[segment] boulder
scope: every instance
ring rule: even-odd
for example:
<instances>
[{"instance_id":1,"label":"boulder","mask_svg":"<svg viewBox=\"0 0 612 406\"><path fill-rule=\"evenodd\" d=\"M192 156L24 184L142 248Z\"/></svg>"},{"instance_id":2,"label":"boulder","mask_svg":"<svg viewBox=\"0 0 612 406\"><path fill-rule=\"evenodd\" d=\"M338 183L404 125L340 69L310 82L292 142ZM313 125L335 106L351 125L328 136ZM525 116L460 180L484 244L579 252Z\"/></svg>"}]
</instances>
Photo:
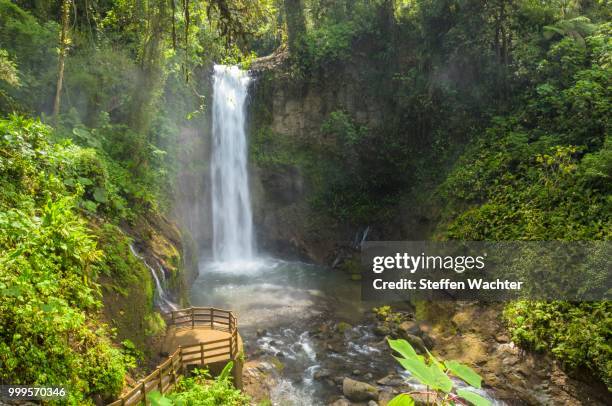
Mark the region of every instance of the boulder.
<instances>
[{"instance_id":1,"label":"boulder","mask_svg":"<svg viewBox=\"0 0 612 406\"><path fill-rule=\"evenodd\" d=\"M398 327L400 337L404 339L406 335L414 335L418 336L421 335L421 331L420 327L418 323L414 321L403 321Z\"/></svg>"},{"instance_id":2,"label":"boulder","mask_svg":"<svg viewBox=\"0 0 612 406\"><path fill-rule=\"evenodd\" d=\"M378 324L373 330L376 335L381 336L387 336L391 334L391 329L387 326L383 324Z\"/></svg>"},{"instance_id":3,"label":"boulder","mask_svg":"<svg viewBox=\"0 0 612 406\"><path fill-rule=\"evenodd\" d=\"M417 336L410 334L406 334L405 339L407 341L412 345L417 352L422 354L426 353L426 347L424 342L423 339Z\"/></svg>"},{"instance_id":4,"label":"boulder","mask_svg":"<svg viewBox=\"0 0 612 406\"><path fill-rule=\"evenodd\" d=\"M356 402L361 402L371 400L378 400L378 389L370 384L358 381L348 378L344 378L342 385L343 395L350 400Z\"/></svg>"},{"instance_id":5,"label":"boulder","mask_svg":"<svg viewBox=\"0 0 612 406\"><path fill-rule=\"evenodd\" d=\"M315 372L314 371L313 378L316 380L321 380L327 378L328 378L331 376L331 372L329 370L325 369L322 369Z\"/></svg>"},{"instance_id":6,"label":"boulder","mask_svg":"<svg viewBox=\"0 0 612 406\"><path fill-rule=\"evenodd\" d=\"M329 406L350 406L351 404L351 402L344 398L341 398L329 404Z\"/></svg>"},{"instance_id":7,"label":"boulder","mask_svg":"<svg viewBox=\"0 0 612 406\"><path fill-rule=\"evenodd\" d=\"M405 383L405 379L401 376L396 374L390 374L378 380L377 382L379 385L388 386L400 386L404 384Z\"/></svg>"}]
</instances>

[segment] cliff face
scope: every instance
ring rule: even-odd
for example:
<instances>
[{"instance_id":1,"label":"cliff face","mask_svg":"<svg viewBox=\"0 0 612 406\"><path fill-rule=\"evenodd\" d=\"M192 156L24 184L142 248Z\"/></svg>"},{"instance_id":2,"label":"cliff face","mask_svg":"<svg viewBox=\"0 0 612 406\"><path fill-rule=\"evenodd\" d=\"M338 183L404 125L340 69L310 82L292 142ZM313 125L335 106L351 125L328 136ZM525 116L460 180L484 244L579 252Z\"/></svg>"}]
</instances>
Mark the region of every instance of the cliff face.
<instances>
[{"instance_id":1,"label":"cliff face","mask_svg":"<svg viewBox=\"0 0 612 406\"><path fill-rule=\"evenodd\" d=\"M254 77L249 104L250 117L251 179L255 220L260 244L264 250L311 259L317 262L331 265L366 227L370 227L372 239L417 238L429 233L431 210L408 202L404 208L399 201L388 219L355 220L330 214L315 201L322 193L322 186L337 174L333 168L321 169L330 158L325 155L326 150L339 144L338 136L326 131L325 123L340 113L356 131L371 132L384 131L394 111L389 94L386 66L370 58L366 49L355 53L350 61L329 66L305 78L296 73L282 53L255 61L252 67ZM351 161L355 155L340 149L342 166L360 165Z\"/></svg>"}]
</instances>

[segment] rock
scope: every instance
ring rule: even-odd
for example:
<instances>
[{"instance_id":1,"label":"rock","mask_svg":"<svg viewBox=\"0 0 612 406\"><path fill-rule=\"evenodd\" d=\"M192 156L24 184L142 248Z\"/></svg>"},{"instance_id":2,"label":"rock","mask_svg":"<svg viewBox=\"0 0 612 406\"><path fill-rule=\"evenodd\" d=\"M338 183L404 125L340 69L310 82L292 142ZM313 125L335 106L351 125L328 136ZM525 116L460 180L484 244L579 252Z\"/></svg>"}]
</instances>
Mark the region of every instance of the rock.
<instances>
[{"instance_id":1,"label":"rock","mask_svg":"<svg viewBox=\"0 0 612 406\"><path fill-rule=\"evenodd\" d=\"M361 375L361 371L358 369L356 369L352 371L352 375L357 376Z\"/></svg>"},{"instance_id":2,"label":"rock","mask_svg":"<svg viewBox=\"0 0 612 406\"><path fill-rule=\"evenodd\" d=\"M420 327L418 323L414 321L403 321L398 327L400 337L405 338L406 335L421 335L421 331Z\"/></svg>"},{"instance_id":3,"label":"rock","mask_svg":"<svg viewBox=\"0 0 612 406\"><path fill-rule=\"evenodd\" d=\"M328 405L330 406L350 406L351 404L351 402L344 398L341 398Z\"/></svg>"},{"instance_id":4,"label":"rock","mask_svg":"<svg viewBox=\"0 0 612 406\"><path fill-rule=\"evenodd\" d=\"M495 340L499 343L507 343L510 341L509 337L505 334L501 333L503 334L500 334L496 335Z\"/></svg>"},{"instance_id":5,"label":"rock","mask_svg":"<svg viewBox=\"0 0 612 406\"><path fill-rule=\"evenodd\" d=\"M278 352L274 355L278 358L283 358L285 356L284 353L283 353L279 351L280 352Z\"/></svg>"},{"instance_id":6,"label":"rock","mask_svg":"<svg viewBox=\"0 0 612 406\"><path fill-rule=\"evenodd\" d=\"M392 390L388 389L384 390L382 390L379 394L379 398L378 403L380 406L384 406L388 404L396 395Z\"/></svg>"},{"instance_id":7,"label":"rock","mask_svg":"<svg viewBox=\"0 0 612 406\"><path fill-rule=\"evenodd\" d=\"M341 385L344 379L344 377L342 376L335 376L337 377L333 377L333 380L336 384Z\"/></svg>"},{"instance_id":8,"label":"rock","mask_svg":"<svg viewBox=\"0 0 612 406\"><path fill-rule=\"evenodd\" d=\"M378 380L377 382L379 385L388 386L398 386L403 385L405 380L399 375L394 374L390 374Z\"/></svg>"},{"instance_id":9,"label":"rock","mask_svg":"<svg viewBox=\"0 0 612 406\"><path fill-rule=\"evenodd\" d=\"M364 379L368 381L371 381L373 378L373 374L371 373L367 373L364 375Z\"/></svg>"},{"instance_id":10,"label":"rock","mask_svg":"<svg viewBox=\"0 0 612 406\"><path fill-rule=\"evenodd\" d=\"M391 330L388 326L382 325L377 325L373 330L373 331L376 335L383 336L387 336L391 334Z\"/></svg>"},{"instance_id":11,"label":"rock","mask_svg":"<svg viewBox=\"0 0 612 406\"><path fill-rule=\"evenodd\" d=\"M342 390L345 397L352 401L359 402L371 400L378 400L378 392L377 388L369 384L348 378L344 378L342 385Z\"/></svg>"},{"instance_id":12,"label":"rock","mask_svg":"<svg viewBox=\"0 0 612 406\"><path fill-rule=\"evenodd\" d=\"M378 406L378 403L376 401L370 400L367 404L367 406Z\"/></svg>"},{"instance_id":13,"label":"rock","mask_svg":"<svg viewBox=\"0 0 612 406\"><path fill-rule=\"evenodd\" d=\"M352 328L352 326L348 323L344 322L340 322L336 325L336 329L339 333L344 334L344 332Z\"/></svg>"},{"instance_id":14,"label":"rock","mask_svg":"<svg viewBox=\"0 0 612 406\"><path fill-rule=\"evenodd\" d=\"M412 345L417 352L422 354L426 353L426 347L424 341L420 337L410 334L406 334L405 339L407 341Z\"/></svg>"},{"instance_id":15,"label":"rock","mask_svg":"<svg viewBox=\"0 0 612 406\"><path fill-rule=\"evenodd\" d=\"M256 331L256 335L257 337L261 337L267 334L267 330L265 329L257 329Z\"/></svg>"},{"instance_id":16,"label":"rock","mask_svg":"<svg viewBox=\"0 0 612 406\"><path fill-rule=\"evenodd\" d=\"M434 347L435 343L433 339L427 334L423 332L421 337L427 349L431 350Z\"/></svg>"},{"instance_id":17,"label":"rock","mask_svg":"<svg viewBox=\"0 0 612 406\"><path fill-rule=\"evenodd\" d=\"M502 359L502 365L506 367L512 366L516 364L519 360L518 357L514 356L509 356Z\"/></svg>"},{"instance_id":18,"label":"rock","mask_svg":"<svg viewBox=\"0 0 612 406\"><path fill-rule=\"evenodd\" d=\"M325 369L320 369L322 370L318 370L313 374L313 378L316 380L321 380L327 378L331 376L331 372L329 370Z\"/></svg>"}]
</instances>

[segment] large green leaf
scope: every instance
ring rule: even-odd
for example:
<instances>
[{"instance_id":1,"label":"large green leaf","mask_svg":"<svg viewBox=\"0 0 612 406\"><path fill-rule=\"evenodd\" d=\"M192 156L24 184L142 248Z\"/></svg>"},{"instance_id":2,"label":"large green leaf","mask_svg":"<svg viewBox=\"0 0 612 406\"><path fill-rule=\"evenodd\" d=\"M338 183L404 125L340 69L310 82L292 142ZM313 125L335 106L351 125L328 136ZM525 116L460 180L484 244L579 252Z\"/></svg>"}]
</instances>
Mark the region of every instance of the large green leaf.
<instances>
[{"instance_id":1,"label":"large green leaf","mask_svg":"<svg viewBox=\"0 0 612 406\"><path fill-rule=\"evenodd\" d=\"M387 402L387 406L411 406L415 405L415 403L413 399L410 395L406 394L400 394L395 397L388 403Z\"/></svg>"},{"instance_id":2,"label":"large green leaf","mask_svg":"<svg viewBox=\"0 0 612 406\"><path fill-rule=\"evenodd\" d=\"M468 401L472 404L476 406L491 406L491 402L487 399L473 392L466 389L458 389L457 394L462 398Z\"/></svg>"},{"instance_id":3,"label":"large green leaf","mask_svg":"<svg viewBox=\"0 0 612 406\"><path fill-rule=\"evenodd\" d=\"M453 384L449 377L435 364L428 365L419 358L410 358L410 359L395 357L402 367L423 384L437 390L441 390L447 393L451 391Z\"/></svg>"},{"instance_id":4,"label":"large green leaf","mask_svg":"<svg viewBox=\"0 0 612 406\"><path fill-rule=\"evenodd\" d=\"M463 380L470 385L476 388L480 389L481 387L482 378L475 371L469 367L456 361L453 360L445 362L446 367L450 370L452 374L459 378Z\"/></svg>"},{"instance_id":5,"label":"large green leaf","mask_svg":"<svg viewBox=\"0 0 612 406\"><path fill-rule=\"evenodd\" d=\"M106 203L107 201L106 192L104 188L100 188L98 187L94 189L93 196L96 201L100 203Z\"/></svg>"},{"instance_id":6,"label":"large green leaf","mask_svg":"<svg viewBox=\"0 0 612 406\"><path fill-rule=\"evenodd\" d=\"M395 340L387 338L387 340L391 348L398 353L403 357L409 359L414 357L414 358L418 357L416 352L412 346L406 340L400 339Z\"/></svg>"},{"instance_id":7,"label":"large green leaf","mask_svg":"<svg viewBox=\"0 0 612 406\"><path fill-rule=\"evenodd\" d=\"M218 378L220 380L224 380L228 378L231 371L233 367L233 362L231 361L229 361L225 366L222 371Z\"/></svg>"},{"instance_id":8,"label":"large green leaf","mask_svg":"<svg viewBox=\"0 0 612 406\"><path fill-rule=\"evenodd\" d=\"M171 400L165 397L158 391L153 391L147 395L147 398L152 406L174 406L174 402Z\"/></svg>"}]
</instances>

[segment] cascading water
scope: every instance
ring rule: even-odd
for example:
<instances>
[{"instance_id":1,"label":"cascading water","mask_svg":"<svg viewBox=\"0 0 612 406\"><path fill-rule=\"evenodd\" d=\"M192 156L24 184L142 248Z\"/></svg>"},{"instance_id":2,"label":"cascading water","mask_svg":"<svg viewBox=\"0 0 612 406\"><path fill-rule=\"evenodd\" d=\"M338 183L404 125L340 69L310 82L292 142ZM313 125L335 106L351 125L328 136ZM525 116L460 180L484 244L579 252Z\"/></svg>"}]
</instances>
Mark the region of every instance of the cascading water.
<instances>
[{"instance_id":1,"label":"cascading water","mask_svg":"<svg viewBox=\"0 0 612 406\"><path fill-rule=\"evenodd\" d=\"M175 310L178 310L178 306L169 298L165 288L166 287L166 283L164 271L160 264L158 262L157 264L161 277L161 282L158 276L157 271L153 267L148 264L144 257L138 254L135 249L131 243L129 247L132 254L141 261L150 271L154 281L156 289L155 302L163 312L167 312Z\"/></svg>"},{"instance_id":2,"label":"cascading water","mask_svg":"<svg viewBox=\"0 0 612 406\"><path fill-rule=\"evenodd\" d=\"M252 213L248 181L247 158L247 145L245 131L245 102L250 79L248 73L235 66L215 65L214 70L212 133L213 141L211 165L213 235L213 254L216 262L226 262L248 261L253 258L254 253Z\"/></svg>"}]
</instances>

